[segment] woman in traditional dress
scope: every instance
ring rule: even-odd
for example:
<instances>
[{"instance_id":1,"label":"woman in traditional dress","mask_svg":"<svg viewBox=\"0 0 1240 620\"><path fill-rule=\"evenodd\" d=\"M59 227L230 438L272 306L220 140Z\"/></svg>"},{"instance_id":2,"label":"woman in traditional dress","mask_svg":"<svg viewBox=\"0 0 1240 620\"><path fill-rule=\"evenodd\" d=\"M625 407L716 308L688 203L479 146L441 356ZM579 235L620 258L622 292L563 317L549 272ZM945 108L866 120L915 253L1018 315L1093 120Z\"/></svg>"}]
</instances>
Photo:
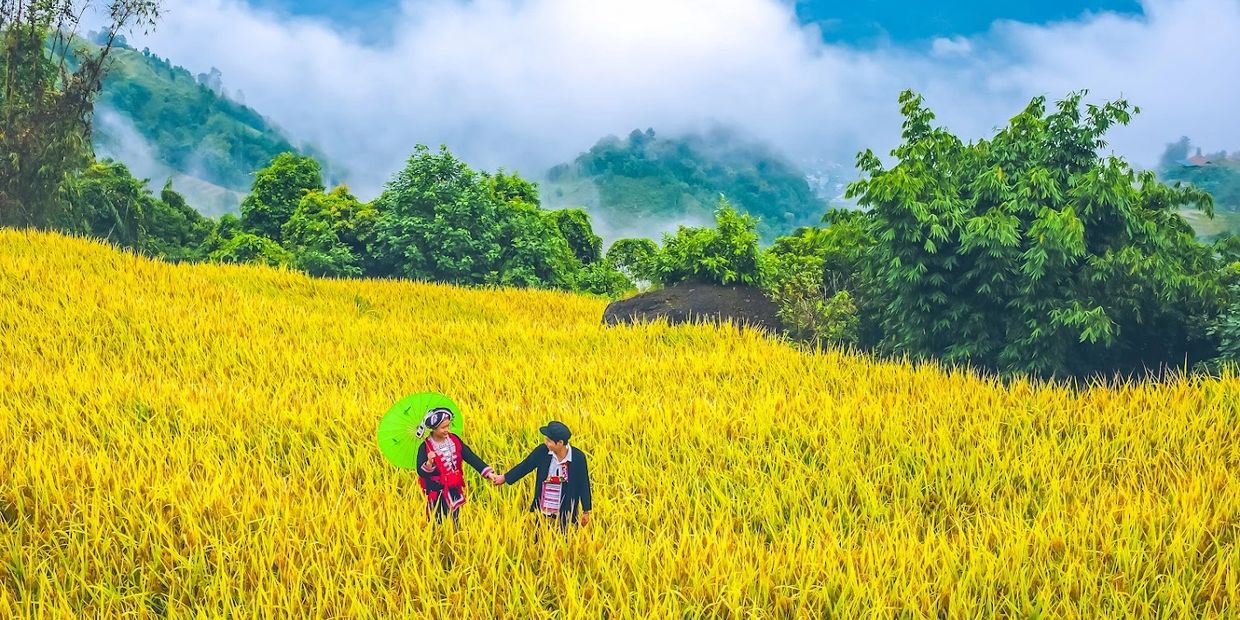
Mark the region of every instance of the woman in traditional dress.
<instances>
[{"instance_id":1,"label":"woman in traditional dress","mask_svg":"<svg viewBox=\"0 0 1240 620\"><path fill-rule=\"evenodd\" d=\"M427 496L427 511L435 516L436 522L441 522L445 516L450 516L455 527L459 528L459 508L466 502L462 463L467 463L487 479L494 483L498 475L457 436L449 431L452 413L448 408L436 408L428 412L417 432L418 437L427 437L417 454L416 468L421 486Z\"/></svg>"}]
</instances>

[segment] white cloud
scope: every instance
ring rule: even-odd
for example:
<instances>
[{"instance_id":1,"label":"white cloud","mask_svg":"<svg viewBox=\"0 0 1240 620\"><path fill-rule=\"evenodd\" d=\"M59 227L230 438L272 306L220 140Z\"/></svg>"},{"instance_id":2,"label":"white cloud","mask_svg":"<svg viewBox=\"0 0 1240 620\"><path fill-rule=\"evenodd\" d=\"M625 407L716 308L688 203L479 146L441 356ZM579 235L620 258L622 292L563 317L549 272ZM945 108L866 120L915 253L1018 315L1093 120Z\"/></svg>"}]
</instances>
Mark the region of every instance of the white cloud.
<instances>
[{"instance_id":1,"label":"white cloud","mask_svg":"<svg viewBox=\"0 0 1240 620\"><path fill-rule=\"evenodd\" d=\"M962 135L977 138L1015 114L1033 95L1059 96L1089 87L1093 101L1125 96L1144 110L1131 127L1113 132L1113 147L1140 163L1153 163L1164 144L1185 134L1210 150L1240 148L1239 86L1232 63L1240 54L1240 0L1150 0L1142 17L1094 14L1044 27L1000 21L982 36L936 40L927 47L858 49L822 43L816 28L798 25L790 4L780 0L433 0L407 3L392 26L394 37L373 45L339 33L323 22L260 11L237 0L169 0L165 18L152 36L131 38L195 72L219 66L227 88L244 90L249 104L301 139L310 139L351 170L350 179L363 196L373 195L418 143L444 144L474 165L489 169L504 166L533 176L591 146L599 137L651 126L666 134L715 122L734 124L797 157L824 157L851 164L858 148L887 152L899 138L898 91L919 89L943 122Z\"/></svg>"},{"instance_id":2,"label":"white cloud","mask_svg":"<svg viewBox=\"0 0 1240 620\"><path fill-rule=\"evenodd\" d=\"M938 57L967 56L972 50L972 45L968 39L962 36L957 36L953 37L940 37L936 38L932 41L931 50L933 55Z\"/></svg>"}]
</instances>

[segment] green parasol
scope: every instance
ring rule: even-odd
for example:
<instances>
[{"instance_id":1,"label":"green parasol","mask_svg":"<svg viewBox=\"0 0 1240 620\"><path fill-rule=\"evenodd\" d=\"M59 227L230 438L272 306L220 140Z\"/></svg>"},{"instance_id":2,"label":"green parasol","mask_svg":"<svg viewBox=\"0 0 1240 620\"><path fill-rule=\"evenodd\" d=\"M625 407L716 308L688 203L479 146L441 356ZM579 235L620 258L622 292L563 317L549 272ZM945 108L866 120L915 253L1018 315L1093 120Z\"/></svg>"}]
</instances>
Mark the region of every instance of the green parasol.
<instances>
[{"instance_id":1,"label":"green parasol","mask_svg":"<svg viewBox=\"0 0 1240 620\"><path fill-rule=\"evenodd\" d=\"M393 405L380 420L376 434L378 444L381 452L387 460L398 467L409 469L415 469L417 449L425 440L426 436L418 437L416 432L427 412L433 409L442 407L450 410L453 414L450 426L451 433L459 435L464 427L458 406L446 396L433 392L421 392L405 397Z\"/></svg>"}]
</instances>

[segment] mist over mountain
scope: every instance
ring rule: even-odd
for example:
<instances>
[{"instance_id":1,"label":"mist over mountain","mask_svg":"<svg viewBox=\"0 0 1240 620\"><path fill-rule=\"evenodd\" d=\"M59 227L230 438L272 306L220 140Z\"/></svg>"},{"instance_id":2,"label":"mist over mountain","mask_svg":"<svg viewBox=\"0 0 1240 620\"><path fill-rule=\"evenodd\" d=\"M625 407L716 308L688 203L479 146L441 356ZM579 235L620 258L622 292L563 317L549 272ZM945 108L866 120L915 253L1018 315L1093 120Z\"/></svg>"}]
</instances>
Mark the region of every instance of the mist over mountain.
<instances>
[{"instance_id":1,"label":"mist over mountain","mask_svg":"<svg viewBox=\"0 0 1240 620\"><path fill-rule=\"evenodd\" d=\"M445 145L475 168L516 170L530 176L572 159L603 137L652 127L663 137L706 131L712 123L737 128L771 145L812 175L804 161L822 159L852 169L858 152L870 148L882 158L900 142L899 92L910 88L923 95L941 125L965 139L985 138L1040 94L1053 101L1087 87L1091 104L1124 97L1143 110L1129 127L1115 128L1105 149L1152 168L1169 137L1195 136L1209 152L1240 143L1240 118L1233 113L1239 91L1229 61L1240 53L1240 4L1233 0L1148 0L1132 10L1115 11L1116 4L1089 3L1043 10L1043 2L1024 10L906 5L903 12L863 2L850 9L827 7L807 23L799 1L767 0L490 0L483 2L392 2L339 6L328 17L313 8L327 4L251 0L169 0L167 16L152 33L133 39L197 73L218 67L229 88L244 90L246 103L274 119L291 137L316 143L333 161L349 164L349 185L364 199L374 198L418 144ZM919 37L839 39L840 29L819 21L824 12L893 25L967 12L967 24L953 17Z\"/></svg>"},{"instance_id":2,"label":"mist over mountain","mask_svg":"<svg viewBox=\"0 0 1240 620\"><path fill-rule=\"evenodd\" d=\"M607 136L572 161L549 169L542 184L541 198L545 207L556 209L583 206L591 214L604 238L651 236L674 229L679 224L699 225L713 222L713 214L722 195L739 210L759 218L758 232L768 241L799 226L818 224L828 204L809 183L806 173L769 146L743 136L733 128L717 126L705 132L665 136L650 128L632 131L625 137Z\"/></svg>"},{"instance_id":3,"label":"mist over mountain","mask_svg":"<svg viewBox=\"0 0 1240 620\"><path fill-rule=\"evenodd\" d=\"M341 180L323 154L313 147L298 143L266 117L245 104L242 91L227 91L218 68L196 75L147 49L137 51L122 39L110 55L109 70L96 104L93 141L97 156L125 162L137 176L150 179L153 186L160 187L167 178L202 213L213 216L235 211L251 184L254 171L268 164L278 153L289 151L310 154L321 160L333 180Z\"/></svg>"},{"instance_id":4,"label":"mist over mountain","mask_svg":"<svg viewBox=\"0 0 1240 620\"><path fill-rule=\"evenodd\" d=\"M662 135L652 129L635 130L625 137L606 136L572 161L553 167L540 178L542 200L548 208L585 207L606 239L640 235L656 239L680 225L710 224L721 195L741 210L759 218L759 232L768 241L799 226L818 223L830 199L839 197L852 170L825 159L805 162L814 169L809 173L771 146L733 127L716 124L701 130ZM150 179L152 187L160 187L168 177L194 208L210 217L235 212L250 187L254 172L285 150L311 155L323 163L330 185L349 179L316 148L298 145L264 114L244 104L245 93L228 89L222 74L216 67L196 75L147 49L137 51L122 40L112 56L110 71L96 105L94 140L97 156L124 162L137 176Z\"/></svg>"}]
</instances>

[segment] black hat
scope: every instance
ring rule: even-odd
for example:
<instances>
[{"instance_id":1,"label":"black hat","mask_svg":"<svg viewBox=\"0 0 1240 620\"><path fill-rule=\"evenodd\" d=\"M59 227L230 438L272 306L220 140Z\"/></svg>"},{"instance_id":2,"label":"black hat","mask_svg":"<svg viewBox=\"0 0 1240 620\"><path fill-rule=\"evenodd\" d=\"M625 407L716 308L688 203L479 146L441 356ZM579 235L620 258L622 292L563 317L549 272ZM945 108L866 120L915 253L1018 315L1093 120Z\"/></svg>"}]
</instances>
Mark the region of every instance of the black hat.
<instances>
[{"instance_id":1,"label":"black hat","mask_svg":"<svg viewBox=\"0 0 1240 620\"><path fill-rule=\"evenodd\" d=\"M568 441L571 436L571 432L567 426L561 422L553 420L539 429L542 434L554 441Z\"/></svg>"}]
</instances>

